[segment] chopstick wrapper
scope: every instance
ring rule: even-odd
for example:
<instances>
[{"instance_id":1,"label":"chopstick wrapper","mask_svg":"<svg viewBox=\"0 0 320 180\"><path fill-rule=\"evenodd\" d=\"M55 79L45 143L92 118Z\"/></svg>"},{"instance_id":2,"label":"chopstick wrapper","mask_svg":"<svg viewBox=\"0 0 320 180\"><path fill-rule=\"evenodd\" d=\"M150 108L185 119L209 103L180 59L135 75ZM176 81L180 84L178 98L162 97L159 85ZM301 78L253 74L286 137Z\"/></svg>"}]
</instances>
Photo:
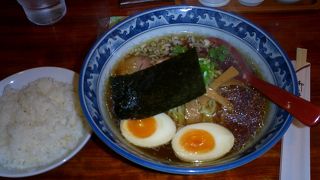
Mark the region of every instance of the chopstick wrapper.
<instances>
[{"instance_id":1,"label":"chopstick wrapper","mask_svg":"<svg viewBox=\"0 0 320 180\"><path fill-rule=\"evenodd\" d=\"M293 122L284 136L282 140L281 155L280 180L310 180L310 128L302 124L298 120L294 119ZM305 62L302 66L296 67L299 86L300 97L310 101L310 69L311 65ZM296 61L292 61L293 64L296 65Z\"/></svg>"}]
</instances>

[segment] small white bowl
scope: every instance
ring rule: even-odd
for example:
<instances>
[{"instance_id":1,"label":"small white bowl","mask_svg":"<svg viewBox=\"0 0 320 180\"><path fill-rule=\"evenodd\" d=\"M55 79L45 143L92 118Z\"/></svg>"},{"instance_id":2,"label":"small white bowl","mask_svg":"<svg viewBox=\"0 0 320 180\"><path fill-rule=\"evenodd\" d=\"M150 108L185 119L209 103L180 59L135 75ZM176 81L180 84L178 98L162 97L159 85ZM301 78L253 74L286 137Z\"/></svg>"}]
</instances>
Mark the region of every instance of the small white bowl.
<instances>
[{"instance_id":1,"label":"small white bowl","mask_svg":"<svg viewBox=\"0 0 320 180\"><path fill-rule=\"evenodd\" d=\"M262 3L264 0L239 0L239 1L242 5L249 6L256 6Z\"/></svg>"},{"instance_id":2,"label":"small white bowl","mask_svg":"<svg viewBox=\"0 0 320 180\"><path fill-rule=\"evenodd\" d=\"M4 88L8 85L16 89L20 89L25 86L29 83L43 77L50 77L58 81L68 83L73 83L77 88L78 84L78 74L70 70L62 68L56 67L38 67L40 68L35 68L23 71L10 76L0 81L0 97L3 93ZM58 159L51 163L44 166L39 167L31 169L23 170L13 169L9 169L5 168L0 165L0 177L13 177L17 178L22 177L26 177L44 173L53 169L61 165L66 162L78 153L85 145L91 137L91 131L86 133L85 133L75 148L62 158Z\"/></svg>"},{"instance_id":3,"label":"small white bowl","mask_svg":"<svg viewBox=\"0 0 320 180\"><path fill-rule=\"evenodd\" d=\"M199 0L200 3L205 6L212 7L219 7L227 5L230 1L231 0Z\"/></svg>"}]
</instances>

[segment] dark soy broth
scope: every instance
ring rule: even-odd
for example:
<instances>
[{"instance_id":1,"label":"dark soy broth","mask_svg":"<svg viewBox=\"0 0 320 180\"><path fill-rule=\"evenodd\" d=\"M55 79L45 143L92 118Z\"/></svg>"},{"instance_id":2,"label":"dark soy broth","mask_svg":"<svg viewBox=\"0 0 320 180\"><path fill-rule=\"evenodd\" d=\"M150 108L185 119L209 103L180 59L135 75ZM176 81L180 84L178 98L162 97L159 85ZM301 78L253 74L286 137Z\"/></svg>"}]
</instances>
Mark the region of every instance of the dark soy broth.
<instances>
[{"instance_id":1,"label":"dark soy broth","mask_svg":"<svg viewBox=\"0 0 320 180\"><path fill-rule=\"evenodd\" d=\"M243 150L253 141L264 125L264 121L269 110L269 102L255 89L243 83L238 83L219 87L218 91L220 95L224 97L231 102L234 110L230 111L217 104L215 113L202 120L202 122L211 122L219 124L225 127L231 131L235 138L235 143L232 149L228 154L233 154ZM182 35L174 35L166 36L153 40L147 42L142 45L137 46L116 65L113 70L113 75L123 71L128 72L132 71L132 67L136 65L131 63L132 59L129 59L133 56L140 56L144 57L143 64L148 57L150 57L150 65L156 64L160 61L166 60L168 57L172 56L170 47L167 48L168 44L175 44L177 39L180 40L180 44L197 48L200 57L208 53L206 47L206 43L210 42L214 45L222 45L230 49L230 54L225 61L216 63L215 70L218 75L222 73L230 65L237 66L236 58L243 58L243 56L234 48L229 44L219 39L212 37L204 37L191 34L184 34ZM174 153L170 143L169 143L156 148L142 148L138 147L138 149L152 157L159 159L165 162L174 162L181 163L182 161L177 158ZM106 99L109 113L110 111L116 126L120 121L113 116L110 99ZM189 123L182 124L176 119L172 118L177 123L177 129ZM163 49L164 52L168 51L169 53L163 53L159 50ZM106 97L110 97L107 90ZM254 69L252 65L250 65L251 69ZM254 72L259 76L259 72ZM152 54L154 51L156 55ZM163 45L166 48L162 48Z\"/></svg>"}]
</instances>

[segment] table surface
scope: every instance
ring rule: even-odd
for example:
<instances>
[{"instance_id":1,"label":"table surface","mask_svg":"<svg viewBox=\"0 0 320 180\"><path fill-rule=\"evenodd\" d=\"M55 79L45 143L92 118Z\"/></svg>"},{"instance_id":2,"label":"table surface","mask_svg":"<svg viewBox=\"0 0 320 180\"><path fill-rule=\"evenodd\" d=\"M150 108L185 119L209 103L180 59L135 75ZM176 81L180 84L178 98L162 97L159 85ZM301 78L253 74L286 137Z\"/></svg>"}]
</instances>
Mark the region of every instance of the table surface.
<instances>
[{"instance_id":1,"label":"table surface","mask_svg":"<svg viewBox=\"0 0 320 180\"><path fill-rule=\"evenodd\" d=\"M1 0L2 8L0 12L0 79L26 69L42 66L57 66L71 69L78 73L85 56L91 46L102 32L106 31L106 24L108 17L116 15L130 15L145 9L162 5L167 5L171 3L163 3L139 5L124 8L120 8L117 0L67 0L67 15L55 25L42 27L31 24L26 18L20 6L13 0ZM49 172L33 177L41 179L78 178L121 178L125 179L133 177L141 179L182 179L205 178L238 179L279 179L280 165L281 142L277 143L272 149L257 159L243 166L224 172L213 174L190 176L174 175L157 172L137 165L116 154L100 141L94 134L88 144L73 158L63 165ZM320 10L309 10L307 11L272 12L254 12L241 13L241 15L261 27L276 39L291 59L295 59L296 48L299 47L308 49L308 60L311 64L311 102L320 106ZM311 128L311 178L320 177L320 126Z\"/></svg>"}]
</instances>

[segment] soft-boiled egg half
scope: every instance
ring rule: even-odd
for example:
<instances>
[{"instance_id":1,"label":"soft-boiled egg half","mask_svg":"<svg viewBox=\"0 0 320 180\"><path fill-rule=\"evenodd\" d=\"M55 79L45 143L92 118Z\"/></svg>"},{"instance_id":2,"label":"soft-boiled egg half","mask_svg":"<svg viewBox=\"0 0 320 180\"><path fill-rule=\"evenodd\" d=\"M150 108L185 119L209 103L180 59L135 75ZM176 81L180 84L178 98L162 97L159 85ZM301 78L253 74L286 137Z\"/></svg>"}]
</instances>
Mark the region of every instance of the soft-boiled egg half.
<instances>
[{"instance_id":1,"label":"soft-boiled egg half","mask_svg":"<svg viewBox=\"0 0 320 180\"><path fill-rule=\"evenodd\" d=\"M234 136L229 130L222 126L214 123L198 123L196 124L191 124L179 129L172 141L172 147L177 157L184 161L191 162L197 162L208 161L216 159L221 157L229 152L232 148L234 144Z\"/></svg>"},{"instance_id":2,"label":"soft-boiled egg half","mask_svg":"<svg viewBox=\"0 0 320 180\"><path fill-rule=\"evenodd\" d=\"M136 119L122 120L120 123L120 129L123 136L131 143L137 146L142 147L151 148L159 146L168 143L174 136L176 132L176 126L172 119L168 115L164 113L159 114L148 118L142 119Z\"/></svg>"}]
</instances>

